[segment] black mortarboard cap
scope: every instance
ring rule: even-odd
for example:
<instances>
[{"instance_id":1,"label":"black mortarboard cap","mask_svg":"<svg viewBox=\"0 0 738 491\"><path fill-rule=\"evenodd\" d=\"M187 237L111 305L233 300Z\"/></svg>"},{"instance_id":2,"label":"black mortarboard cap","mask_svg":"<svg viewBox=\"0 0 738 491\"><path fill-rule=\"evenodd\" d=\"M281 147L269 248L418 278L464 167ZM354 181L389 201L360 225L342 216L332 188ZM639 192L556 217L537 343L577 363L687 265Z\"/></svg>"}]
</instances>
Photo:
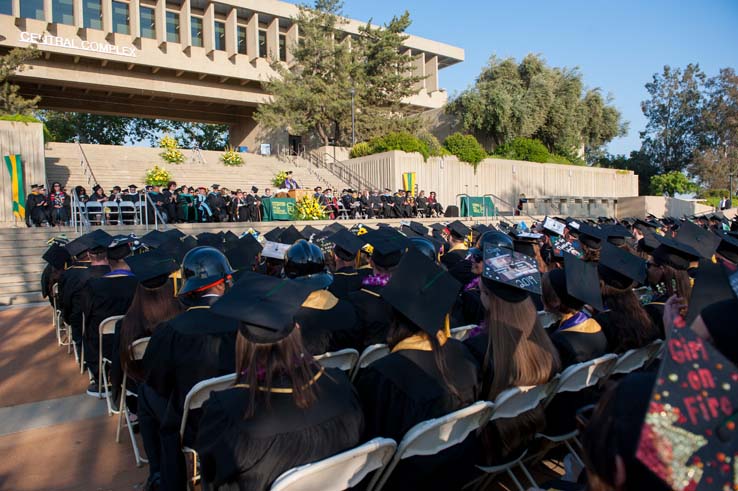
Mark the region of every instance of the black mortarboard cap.
<instances>
[{"instance_id":1,"label":"black mortarboard cap","mask_svg":"<svg viewBox=\"0 0 738 491\"><path fill-rule=\"evenodd\" d=\"M140 254L129 256L125 260L138 281L143 283L145 287L147 282L161 278L163 280L179 268L179 262L170 255L157 249Z\"/></svg>"},{"instance_id":2,"label":"black mortarboard cap","mask_svg":"<svg viewBox=\"0 0 738 491\"><path fill-rule=\"evenodd\" d=\"M70 258L70 254L66 248L56 243L52 243L52 244L45 252L42 257L43 259L57 269L63 270L66 264Z\"/></svg>"},{"instance_id":3,"label":"black mortarboard cap","mask_svg":"<svg viewBox=\"0 0 738 491\"><path fill-rule=\"evenodd\" d=\"M667 338L668 347L664 353L643 422L635 455L639 461L671 489L698 491L734 489L736 475L732 460L738 452L738 428L735 410L738 405L738 369L719 349L701 338L686 325L681 324L672 328Z\"/></svg>"},{"instance_id":4,"label":"black mortarboard cap","mask_svg":"<svg viewBox=\"0 0 738 491\"><path fill-rule=\"evenodd\" d=\"M403 227L409 229L414 234L418 236L425 237L428 233L429 229L419 222L412 221L407 225Z\"/></svg>"},{"instance_id":5,"label":"black mortarboard cap","mask_svg":"<svg viewBox=\"0 0 738 491\"><path fill-rule=\"evenodd\" d=\"M732 262L738 264L738 239L734 236L730 234L726 233L722 233L720 237L721 237L721 241L716 250L717 254L718 253Z\"/></svg>"},{"instance_id":6,"label":"black mortarboard cap","mask_svg":"<svg viewBox=\"0 0 738 491\"><path fill-rule=\"evenodd\" d=\"M219 250L219 251L223 251L224 247L223 239L220 235L213 233L208 232L204 232L197 235L197 240L198 246L206 246L215 248Z\"/></svg>"},{"instance_id":7,"label":"black mortarboard cap","mask_svg":"<svg viewBox=\"0 0 738 491\"><path fill-rule=\"evenodd\" d=\"M75 239L64 246L67 251L71 257L78 256L80 255L89 249L91 242L86 235Z\"/></svg>"},{"instance_id":8,"label":"black mortarboard cap","mask_svg":"<svg viewBox=\"0 0 738 491\"><path fill-rule=\"evenodd\" d=\"M227 248L228 244L232 244L238 242L239 238L240 237L231 231L229 229L223 236L223 238L226 246Z\"/></svg>"},{"instance_id":9,"label":"black mortarboard cap","mask_svg":"<svg viewBox=\"0 0 738 491\"><path fill-rule=\"evenodd\" d=\"M107 249L107 255L109 259L118 260L124 259L126 257L133 251L134 246L141 243L135 235L116 235L112 237ZM104 241L104 238L101 242L101 245Z\"/></svg>"},{"instance_id":10,"label":"black mortarboard cap","mask_svg":"<svg viewBox=\"0 0 738 491\"><path fill-rule=\"evenodd\" d=\"M456 221L450 223L447 227L452 235L459 239L463 239L467 237L470 232L470 228L462 222L458 220L454 220Z\"/></svg>"},{"instance_id":11,"label":"black mortarboard cap","mask_svg":"<svg viewBox=\"0 0 738 491\"><path fill-rule=\"evenodd\" d=\"M656 229L660 226L657 222L650 220L637 219L635 222L634 226L637 228L642 229L651 229L651 231L657 230Z\"/></svg>"},{"instance_id":12,"label":"black mortarboard cap","mask_svg":"<svg viewBox=\"0 0 738 491\"><path fill-rule=\"evenodd\" d=\"M610 243L604 243L602 247L598 269L600 277L605 283L616 288L623 289L630 287L634 281L639 284L645 283L647 272L647 264L645 260L626 251Z\"/></svg>"},{"instance_id":13,"label":"black mortarboard cap","mask_svg":"<svg viewBox=\"0 0 738 491\"><path fill-rule=\"evenodd\" d=\"M332 233L336 233L340 230L347 230L346 227L341 224L337 222L334 222L329 225L323 228L323 231L327 231Z\"/></svg>"},{"instance_id":14,"label":"black mortarboard cap","mask_svg":"<svg viewBox=\"0 0 738 491\"><path fill-rule=\"evenodd\" d=\"M433 230L438 231L442 231L447 228L446 227L446 226L440 223L435 223L430 226L430 228Z\"/></svg>"},{"instance_id":15,"label":"black mortarboard cap","mask_svg":"<svg viewBox=\"0 0 738 491\"><path fill-rule=\"evenodd\" d=\"M488 281L484 283L489 285L493 292L504 300L511 302L519 302L528 298L528 293L541 294L541 276L534 259L521 253L511 251L508 249L486 245L483 252L484 262L482 277Z\"/></svg>"},{"instance_id":16,"label":"black mortarboard cap","mask_svg":"<svg viewBox=\"0 0 738 491\"><path fill-rule=\"evenodd\" d=\"M278 242L285 244L291 245L300 240L305 238L303 236L294 225L290 225L289 227L282 231L279 237Z\"/></svg>"},{"instance_id":17,"label":"black mortarboard cap","mask_svg":"<svg viewBox=\"0 0 738 491\"><path fill-rule=\"evenodd\" d=\"M687 317L687 323L690 324L694 321L704 308L713 303L735 297L729 281L729 274L725 267L718 263L713 263L711 260L702 258L699 262L699 266L697 270L693 288L690 296ZM734 321L733 326L738 332L738 325Z\"/></svg>"},{"instance_id":18,"label":"black mortarboard cap","mask_svg":"<svg viewBox=\"0 0 738 491\"><path fill-rule=\"evenodd\" d=\"M316 228L311 225L306 225L300 232L305 239L305 240L309 240L315 237L319 234L320 234L320 230Z\"/></svg>"},{"instance_id":19,"label":"black mortarboard cap","mask_svg":"<svg viewBox=\"0 0 738 491\"><path fill-rule=\"evenodd\" d=\"M276 227L268 232L267 232L263 235L265 239L266 240L272 242L277 242L283 230L284 229L280 227Z\"/></svg>"},{"instance_id":20,"label":"black mortarboard cap","mask_svg":"<svg viewBox=\"0 0 738 491\"><path fill-rule=\"evenodd\" d=\"M599 249L601 246L603 241L604 235L603 231L586 223L582 223L578 229L579 235L579 241L586 246L593 249Z\"/></svg>"},{"instance_id":21,"label":"black mortarboard cap","mask_svg":"<svg viewBox=\"0 0 738 491\"><path fill-rule=\"evenodd\" d=\"M286 337L293 332L295 325L295 316L303 303L313 290L307 283L276 278L248 271L241 276L237 283L218 301L213 305L211 311L218 315L240 321L240 333L251 342L266 344L274 343Z\"/></svg>"},{"instance_id":22,"label":"black mortarboard cap","mask_svg":"<svg viewBox=\"0 0 738 491\"><path fill-rule=\"evenodd\" d=\"M384 227L367 233L359 237L365 242L369 244L373 247L372 259L375 264L381 267L387 268L396 266L400 261L404 252L408 246L408 238L394 229L388 227Z\"/></svg>"},{"instance_id":23,"label":"black mortarboard cap","mask_svg":"<svg viewBox=\"0 0 738 491\"><path fill-rule=\"evenodd\" d=\"M631 232L627 228L620 224L612 224L606 225L603 229L603 235L607 237L607 241L617 246L623 245L626 238L631 238L632 236Z\"/></svg>"},{"instance_id":24,"label":"black mortarboard cap","mask_svg":"<svg viewBox=\"0 0 738 491\"><path fill-rule=\"evenodd\" d=\"M535 259L536 255L535 246L535 242L527 240L522 240L515 239L513 242L513 246L515 251Z\"/></svg>"},{"instance_id":25,"label":"black mortarboard cap","mask_svg":"<svg viewBox=\"0 0 738 491\"><path fill-rule=\"evenodd\" d=\"M360 249L364 246L364 242L358 237L347 230L343 229L328 237L326 240L335 244L336 252L339 256L343 255L342 259L346 260L350 260L356 256Z\"/></svg>"},{"instance_id":26,"label":"black mortarboard cap","mask_svg":"<svg viewBox=\"0 0 738 491\"><path fill-rule=\"evenodd\" d=\"M691 222L687 221L680 226L680 227L675 239L682 243L690 246L700 253L701 257L710 259L712 257L720 243L721 239L718 235Z\"/></svg>"},{"instance_id":27,"label":"black mortarboard cap","mask_svg":"<svg viewBox=\"0 0 738 491\"><path fill-rule=\"evenodd\" d=\"M248 269L252 266L256 257L262 250L262 246L252 235L247 233L242 237L231 243L226 246L225 254L232 267L237 270Z\"/></svg>"},{"instance_id":28,"label":"black mortarboard cap","mask_svg":"<svg viewBox=\"0 0 738 491\"><path fill-rule=\"evenodd\" d=\"M155 248L160 246L163 243L170 239L170 236L163 232L158 230L152 230L141 237L140 240L147 246L151 248Z\"/></svg>"},{"instance_id":29,"label":"black mortarboard cap","mask_svg":"<svg viewBox=\"0 0 738 491\"><path fill-rule=\"evenodd\" d=\"M653 252L660 244L657 234L647 231L643 233L643 238L638 241L638 247L643 251L647 253Z\"/></svg>"},{"instance_id":30,"label":"black mortarboard cap","mask_svg":"<svg viewBox=\"0 0 738 491\"><path fill-rule=\"evenodd\" d=\"M601 295L597 263L583 261L570 254L564 254L564 270L566 278L566 289L568 294L578 300L600 311L604 310Z\"/></svg>"},{"instance_id":31,"label":"black mortarboard cap","mask_svg":"<svg viewBox=\"0 0 738 491\"><path fill-rule=\"evenodd\" d=\"M701 254L692 247L669 237L660 236L656 236L660 244L651 254L657 264L665 264L679 270L688 270L691 262L699 260Z\"/></svg>"},{"instance_id":32,"label":"black mortarboard cap","mask_svg":"<svg viewBox=\"0 0 738 491\"><path fill-rule=\"evenodd\" d=\"M462 285L457 281L444 269L415 249L410 249L404 256L392 278L381 292L382 298L396 310L428 334L434 335L445 327L445 318L452 308Z\"/></svg>"},{"instance_id":33,"label":"black mortarboard cap","mask_svg":"<svg viewBox=\"0 0 738 491\"><path fill-rule=\"evenodd\" d=\"M481 235L488 231L493 231L497 229L493 226L489 226L484 224L476 224L471 227L473 231L480 235Z\"/></svg>"},{"instance_id":34,"label":"black mortarboard cap","mask_svg":"<svg viewBox=\"0 0 738 491\"><path fill-rule=\"evenodd\" d=\"M176 228L172 228L168 230L163 233L168 236L170 238L178 238L178 239L182 238L186 236L183 232Z\"/></svg>"}]
</instances>

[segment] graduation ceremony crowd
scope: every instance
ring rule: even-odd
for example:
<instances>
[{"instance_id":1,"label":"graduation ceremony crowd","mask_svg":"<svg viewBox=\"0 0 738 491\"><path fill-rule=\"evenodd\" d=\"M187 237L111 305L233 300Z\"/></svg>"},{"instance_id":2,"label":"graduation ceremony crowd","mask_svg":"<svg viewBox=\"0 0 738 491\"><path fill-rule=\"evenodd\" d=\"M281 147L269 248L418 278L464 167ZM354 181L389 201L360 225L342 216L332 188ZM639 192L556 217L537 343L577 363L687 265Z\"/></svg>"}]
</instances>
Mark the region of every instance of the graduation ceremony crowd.
<instances>
[{"instance_id":1,"label":"graduation ceremony crowd","mask_svg":"<svg viewBox=\"0 0 738 491\"><path fill-rule=\"evenodd\" d=\"M528 467L545 457L567 463L564 478L538 485L543 488L604 490L735 489L738 439L734 438L736 391L725 389L738 381L738 301L735 290L738 255L738 223L717 215L688 219L577 220L548 217L544 222L469 226L460 220L426 227L417 221L403 222L399 229L384 225L343 227L338 221L322 230L289 226L258 235L254 230L187 236L178 230L152 231L141 237L112 236L99 229L71 241L51 240L41 286L57 303L91 378L88 394L98 397L109 391L115 409L120 406L123 372L129 376L126 406L141 435L150 470L146 489L184 490L193 469L181 450L185 445L198 453L202 489L264 490L288 469L332 456L380 436L400 441L415 424L451 413L479 401L493 401L508 388L546 385L569 367L610 354L621 355L666 339L680 339L697 361L697 346L723 360L714 376L725 402L715 407L683 371L693 364L677 365L674 344L637 371L579 392L561 394L519 416L491 421L459 444L436 454L402 459L384 489L458 490L473 481L486 482L478 466L495 466L525 456ZM727 411L724 431L687 432L690 417L648 427L670 444L668 458L644 451L642 433L657 402L664 412L691 394L706 401L694 414ZM341 370L323 367L313 356L348 348L361 351L383 342L390 353L358 371L353 380ZM182 440L179 433L186 395L199 381L236 372L236 382L230 389L212 393L202 409L189 416ZM124 315L98 352L100 321L114 315ZM721 465L691 459L697 448L722 456ZM135 360L131 348L134 340L151 337L142 360ZM101 355L110 361L107 389L97 366ZM568 448L556 442L579 428L579 441L568 439ZM459 326L475 326L459 336L451 334ZM673 382L673 390L654 391L654 387Z\"/></svg>"},{"instance_id":2,"label":"graduation ceremony crowd","mask_svg":"<svg viewBox=\"0 0 738 491\"><path fill-rule=\"evenodd\" d=\"M138 203L147 195L164 223L241 222L259 222L264 218L264 201L276 197L271 189L266 187L262 193L255 185L245 191L241 189L231 190L214 183L210 187L179 185L172 180L165 186L146 185L141 191L134 183L125 188L116 185L108 193L97 183L89 196L84 186L75 186L74 192L81 205L96 202L102 204L127 202ZM388 219L442 216L444 209L438 201L435 192L420 191L417 196L406 190L391 191L342 189L340 193L319 186L313 189L313 196L324 209L328 218ZM48 192L43 184L33 184L26 200L26 226L68 226L71 219L72 197L59 182L54 182ZM87 217L92 223L123 224L134 224L133 215L125 215L110 209L106 210L101 207L100 211L86 210ZM286 180L278 192L301 188L291 176L292 172L288 171ZM152 224L155 220L152 211L148 221Z\"/></svg>"}]
</instances>

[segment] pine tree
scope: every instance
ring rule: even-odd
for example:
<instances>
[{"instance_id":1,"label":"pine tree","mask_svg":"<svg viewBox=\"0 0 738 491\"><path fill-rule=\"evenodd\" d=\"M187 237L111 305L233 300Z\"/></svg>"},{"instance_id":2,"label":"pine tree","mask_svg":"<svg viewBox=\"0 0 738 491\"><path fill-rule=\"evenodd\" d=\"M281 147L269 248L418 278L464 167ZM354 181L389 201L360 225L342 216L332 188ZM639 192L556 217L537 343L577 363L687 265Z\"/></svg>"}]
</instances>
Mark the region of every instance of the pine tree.
<instances>
[{"instance_id":1,"label":"pine tree","mask_svg":"<svg viewBox=\"0 0 738 491\"><path fill-rule=\"evenodd\" d=\"M14 48L4 56L0 56L0 114L17 115L15 114L27 115L31 114L35 109L41 98L37 96L31 99L27 99L20 95L20 87L10 81L11 77L27 68L26 63L40 56L40 52L35 48Z\"/></svg>"}]
</instances>

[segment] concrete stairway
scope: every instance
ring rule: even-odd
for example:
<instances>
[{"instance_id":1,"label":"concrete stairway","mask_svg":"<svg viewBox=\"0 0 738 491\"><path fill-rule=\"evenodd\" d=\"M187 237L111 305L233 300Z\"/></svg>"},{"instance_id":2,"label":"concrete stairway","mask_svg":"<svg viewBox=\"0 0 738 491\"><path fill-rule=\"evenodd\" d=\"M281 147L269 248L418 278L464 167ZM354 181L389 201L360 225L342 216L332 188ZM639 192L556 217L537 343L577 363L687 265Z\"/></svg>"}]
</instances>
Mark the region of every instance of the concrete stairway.
<instances>
[{"instance_id":1,"label":"concrete stairway","mask_svg":"<svg viewBox=\"0 0 738 491\"><path fill-rule=\"evenodd\" d=\"M199 186L209 186L216 183L231 190L241 189L247 191L253 184L262 191L267 187L273 188L271 181L275 174L282 170L293 170L293 176L302 187L311 189L318 186L344 189L347 185L325 170L312 167L301 159L282 159L242 153L245 163L241 167L230 167L223 165L220 159L222 152L201 151L206 163L194 163L190 150L184 150L185 164L165 164L160 157L161 149L152 148L99 145L82 145L95 177L107 192L115 185L123 187L133 183L141 187L144 183L146 170L158 165L170 171L178 185ZM69 190L76 185L83 185L91 195L91 188L80 164L80 154L78 144L64 143L47 143L46 148L46 167L48 184L58 181Z\"/></svg>"}]
</instances>

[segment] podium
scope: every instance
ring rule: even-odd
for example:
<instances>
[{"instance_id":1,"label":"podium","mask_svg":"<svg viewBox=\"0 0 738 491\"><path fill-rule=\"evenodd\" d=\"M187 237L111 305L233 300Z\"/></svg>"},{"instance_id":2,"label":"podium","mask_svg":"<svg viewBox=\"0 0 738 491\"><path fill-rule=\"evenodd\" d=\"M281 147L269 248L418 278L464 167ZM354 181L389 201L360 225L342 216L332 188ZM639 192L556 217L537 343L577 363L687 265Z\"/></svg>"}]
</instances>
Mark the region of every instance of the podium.
<instances>
[{"instance_id":1,"label":"podium","mask_svg":"<svg viewBox=\"0 0 738 491\"><path fill-rule=\"evenodd\" d=\"M313 190L305 189L297 189L295 190L281 191L275 194L275 197L280 198L291 198L297 201L301 199L306 196L313 196L314 192Z\"/></svg>"}]
</instances>

